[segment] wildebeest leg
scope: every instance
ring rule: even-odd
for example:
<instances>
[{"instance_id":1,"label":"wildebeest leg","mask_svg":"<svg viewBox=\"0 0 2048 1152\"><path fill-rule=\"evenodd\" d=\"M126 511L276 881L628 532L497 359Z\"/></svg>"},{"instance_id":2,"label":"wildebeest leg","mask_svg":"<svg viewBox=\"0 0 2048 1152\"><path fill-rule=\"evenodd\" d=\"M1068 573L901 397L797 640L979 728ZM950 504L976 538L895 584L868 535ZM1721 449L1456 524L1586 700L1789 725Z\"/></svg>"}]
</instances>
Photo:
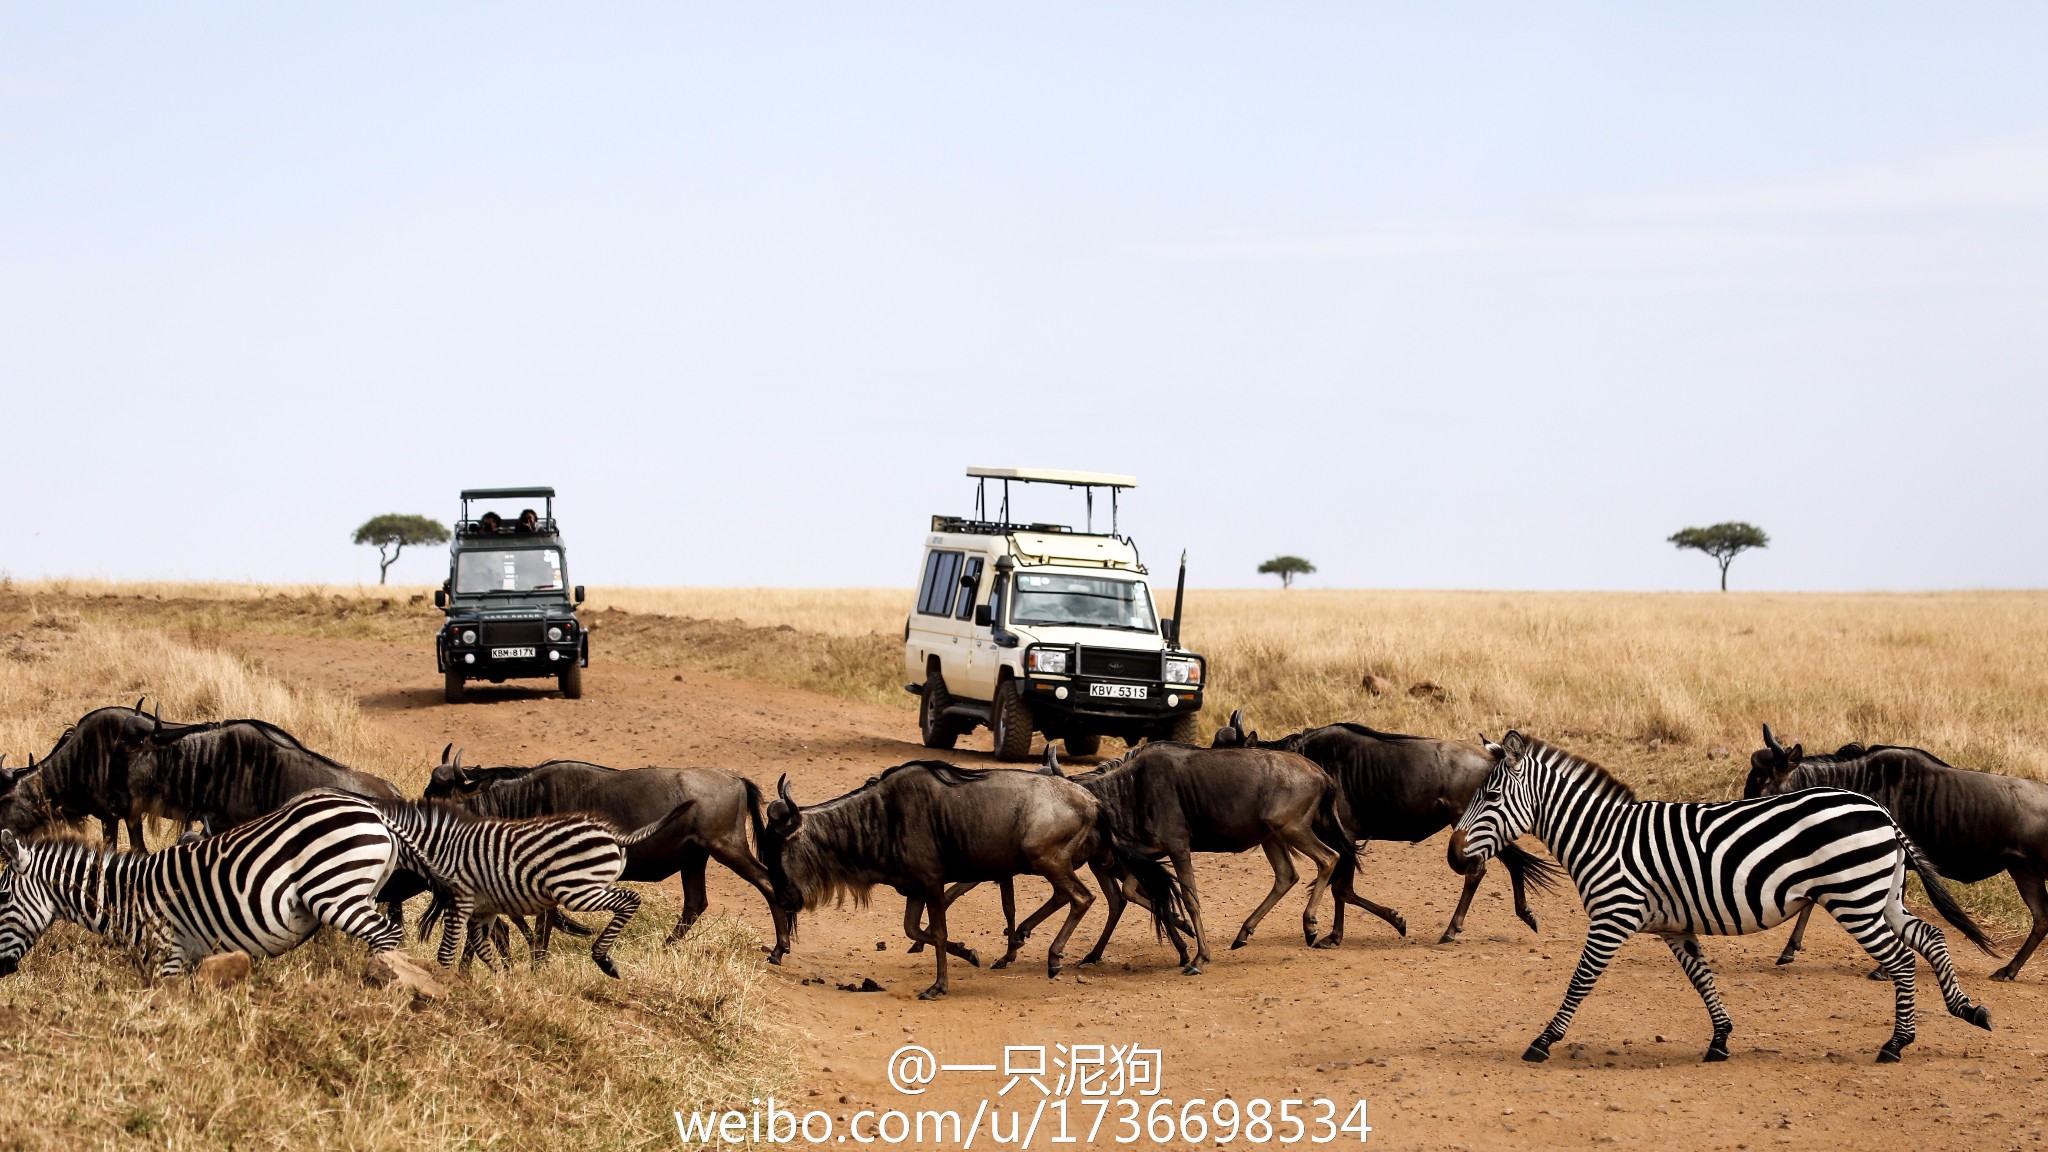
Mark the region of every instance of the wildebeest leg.
<instances>
[{"instance_id":1,"label":"wildebeest leg","mask_svg":"<svg viewBox=\"0 0 2048 1152\"><path fill-rule=\"evenodd\" d=\"M1803 947L1803 938L1813 911L1813 906L1810 902L1799 914L1794 927L1776 963L1781 966L1792 963L1796 955Z\"/></svg>"},{"instance_id":2,"label":"wildebeest leg","mask_svg":"<svg viewBox=\"0 0 2048 1152\"><path fill-rule=\"evenodd\" d=\"M103 839L106 848L109 852L118 851L120 831L123 823L119 818L101 817L100 821L102 825Z\"/></svg>"},{"instance_id":3,"label":"wildebeest leg","mask_svg":"<svg viewBox=\"0 0 2048 1152\"><path fill-rule=\"evenodd\" d=\"M555 894L559 905L572 911L613 912L612 919L598 935L591 952L593 962L610 977L619 978L619 971L610 956L611 948L639 907L642 897L628 888L593 886Z\"/></svg>"},{"instance_id":4,"label":"wildebeest leg","mask_svg":"<svg viewBox=\"0 0 2048 1152\"><path fill-rule=\"evenodd\" d=\"M146 851L142 825L142 817L138 814L130 814L125 820L130 848L136 852Z\"/></svg>"},{"instance_id":5,"label":"wildebeest leg","mask_svg":"<svg viewBox=\"0 0 2048 1152\"><path fill-rule=\"evenodd\" d=\"M1099 862L1091 862L1090 867L1102 889L1108 905L1106 923L1092 950L1078 962L1084 966L1100 962L1107 944L1113 935L1127 902L1122 883L1112 871ZM1187 962L1183 953L1182 964Z\"/></svg>"},{"instance_id":6,"label":"wildebeest leg","mask_svg":"<svg viewBox=\"0 0 2048 1152\"><path fill-rule=\"evenodd\" d=\"M1303 930L1306 944L1318 947L1316 909L1322 896L1328 888L1340 854L1307 828L1298 828L1288 835L1290 846L1309 858L1316 865L1317 873L1311 885L1303 915Z\"/></svg>"},{"instance_id":7,"label":"wildebeest leg","mask_svg":"<svg viewBox=\"0 0 2048 1152\"><path fill-rule=\"evenodd\" d=\"M910 952L921 952L925 944L934 944L937 937L923 926L928 902L922 898L910 897L906 899L904 933L914 942ZM980 967L979 952L959 942L947 942L946 947L951 953L976 967ZM941 900L948 905L960 894L977 886L972 883L955 884L942 895Z\"/></svg>"},{"instance_id":8,"label":"wildebeest leg","mask_svg":"<svg viewBox=\"0 0 2048 1152\"><path fill-rule=\"evenodd\" d=\"M1696 937L1690 933L1667 933L1661 935L1706 1005L1713 1025L1713 1037L1703 1059L1704 1063L1723 1061L1728 1058L1727 1039L1732 1030L1732 1022L1717 991L1712 973L1699 949Z\"/></svg>"},{"instance_id":9,"label":"wildebeest leg","mask_svg":"<svg viewBox=\"0 0 2048 1152\"><path fill-rule=\"evenodd\" d=\"M708 906L708 895L706 889L706 867L709 854L706 849L693 845L683 849L678 879L684 894L684 903L678 920L665 939L667 943L674 943L683 939Z\"/></svg>"},{"instance_id":10,"label":"wildebeest leg","mask_svg":"<svg viewBox=\"0 0 2048 1152\"><path fill-rule=\"evenodd\" d=\"M1540 925L1527 900L1527 883L1524 869L1520 867L1508 867L1516 916L1534 931L1540 931Z\"/></svg>"},{"instance_id":11,"label":"wildebeest leg","mask_svg":"<svg viewBox=\"0 0 2048 1152\"><path fill-rule=\"evenodd\" d=\"M721 845L714 845L711 850L713 858L754 887L762 896L770 910L776 937L775 944L768 958L770 963L779 964L791 949L793 935L794 917L785 911L775 899L771 881L764 867L743 842L738 850L729 850Z\"/></svg>"},{"instance_id":12,"label":"wildebeest leg","mask_svg":"<svg viewBox=\"0 0 2048 1152\"><path fill-rule=\"evenodd\" d=\"M919 994L919 1000L934 1000L946 994L949 988L947 969L948 951L946 915L947 907L942 892L940 898L929 903L930 938L935 956L936 975L934 984Z\"/></svg>"},{"instance_id":13,"label":"wildebeest leg","mask_svg":"<svg viewBox=\"0 0 2048 1152\"><path fill-rule=\"evenodd\" d=\"M1184 849L1169 854L1176 877L1181 883L1187 899L1189 910L1194 922L1194 933L1196 941L1196 954L1193 963L1183 963L1183 975L1201 975L1201 963L1211 960L1206 941L1206 928L1194 875L1190 853Z\"/></svg>"},{"instance_id":14,"label":"wildebeest leg","mask_svg":"<svg viewBox=\"0 0 2048 1152\"><path fill-rule=\"evenodd\" d=\"M1293 865L1288 846L1280 838L1267 840L1263 848L1274 875L1272 886L1266 897L1254 910L1242 925L1231 946L1234 950L1245 945L1264 916L1298 881L1298 875Z\"/></svg>"},{"instance_id":15,"label":"wildebeest leg","mask_svg":"<svg viewBox=\"0 0 2048 1152\"><path fill-rule=\"evenodd\" d=\"M2032 916L2032 927L2026 940L2008 963L1992 974L1992 980L2014 980L2048 932L2048 889L2041 874L2013 869L2010 873L2020 894Z\"/></svg>"},{"instance_id":16,"label":"wildebeest leg","mask_svg":"<svg viewBox=\"0 0 2048 1152\"><path fill-rule=\"evenodd\" d=\"M1486 864L1482 861L1465 874L1463 889L1451 919L1439 941L1440 944L1453 942L1463 931L1466 916L1477 889L1486 874Z\"/></svg>"},{"instance_id":17,"label":"wildebeest leg","mask_svg":"<svg viewBox=\"0 0 2048 1152\"><path fill-rule=\"evenodd\" d=\"M1050 861L1038 872L1053 885L1054 896L1027 921L1020 938L1061 903L1069 908L1065 921L1049 946L1047 966L1049 979L1060 975L1066 945L1095 899L1076 874L1072 865L1064 860Z\"/></svg>"}]
</instances>

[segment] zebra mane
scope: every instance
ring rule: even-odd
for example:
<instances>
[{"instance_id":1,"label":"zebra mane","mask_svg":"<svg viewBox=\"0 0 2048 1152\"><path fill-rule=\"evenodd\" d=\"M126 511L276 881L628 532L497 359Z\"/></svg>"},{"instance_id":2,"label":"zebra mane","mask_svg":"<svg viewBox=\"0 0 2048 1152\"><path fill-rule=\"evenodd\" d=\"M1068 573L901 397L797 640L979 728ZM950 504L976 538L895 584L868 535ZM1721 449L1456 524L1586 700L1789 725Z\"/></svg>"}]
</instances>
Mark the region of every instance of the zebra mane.
<instances>
[{"instance_id":1,"label":"zebra mane","mask_svg":"<svg viewBox=\"0 0 2048 1152\"><path fill-rule=\"evenodd\" d=\"M1536 738L1526 737L1530 745L1532 753L1538 761L1570 778L1589 781L1604 796L1634 802L1638 799L1632 788L1597 763Z\"/></svg>"}]
</instances>

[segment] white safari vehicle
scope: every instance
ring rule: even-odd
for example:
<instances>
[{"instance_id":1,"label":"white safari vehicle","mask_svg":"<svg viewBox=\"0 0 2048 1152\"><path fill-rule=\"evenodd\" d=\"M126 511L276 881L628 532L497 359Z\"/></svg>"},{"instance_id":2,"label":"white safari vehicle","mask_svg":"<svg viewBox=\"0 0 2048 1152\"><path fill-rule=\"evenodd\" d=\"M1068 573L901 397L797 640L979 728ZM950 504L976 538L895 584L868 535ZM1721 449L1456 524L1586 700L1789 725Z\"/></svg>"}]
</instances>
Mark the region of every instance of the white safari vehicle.
<instances>
[{"instance_id":1,"label":"white safari vehicle","mask_svg":"<svg viewBox=\"0 0 2048 1152\"><path fill-rule=\"evenodd\" d=\"M977 726L989 726L998 759L1029 759L1034 730L1063 741L1073 755L1094 755L1106 734L1134 744L1147 738L1194 740L1204 681L1205 659L1178 646L1181 585L1176 588L1174 618L1161 620L1135 543L1117 532L1117 493L1137 484L1131 476L1044 469L968 468L967 475L977 481L974 517L934 516L926 539L919 593L905 627L907 690L920 696L920 733L927 748L948 749ZM1082 531L1058 524L1010 522L1010 487L1017 483L1082 488L1089 516ZM1097 489L1109 494L1110 532L1092 531ZM991 516L990 495L1000 498Z\"/></svg>"}]
</instances>

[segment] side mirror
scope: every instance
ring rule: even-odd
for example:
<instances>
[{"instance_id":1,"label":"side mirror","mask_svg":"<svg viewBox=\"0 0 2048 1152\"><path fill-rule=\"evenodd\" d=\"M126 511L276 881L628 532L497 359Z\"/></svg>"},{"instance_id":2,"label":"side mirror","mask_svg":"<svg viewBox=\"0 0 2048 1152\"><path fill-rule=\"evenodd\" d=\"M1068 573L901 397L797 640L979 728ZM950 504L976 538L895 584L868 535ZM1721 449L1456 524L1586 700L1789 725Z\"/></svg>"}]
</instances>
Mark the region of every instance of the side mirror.
<instances>
[{"instance_id":1,"label":"side mirror","mask_svg":"<svg viewBox=\"0 0 2048 1152\"><path fill-rule=\"evenodd\" d=\"M585 598L585 588L581 585L576 585L573 590L573 599L576 604L580 604L584 602Z\"/></svg>"},{"instance_id":2,"label":"side mirror","mask_svg":"<svg viewBox=\"0 0 2048 1152\"><path fill-rule=\"evenodd\" d=\"M443 590L438 588L434 591L433 598L434 605L438 609L444 609L447 605L447 593Z\"/></svg>"},{"instance_id":3,"label":"side mirror","mask_svg":"<svg viewBox=\"0 0 2048 1152\"><path fill-rule=\"evenodd\" d=\"M977 627L990 627L993 623L993 614L990 604L977 605L974 611L974 622Z\"/></svg>"}]
</instances>

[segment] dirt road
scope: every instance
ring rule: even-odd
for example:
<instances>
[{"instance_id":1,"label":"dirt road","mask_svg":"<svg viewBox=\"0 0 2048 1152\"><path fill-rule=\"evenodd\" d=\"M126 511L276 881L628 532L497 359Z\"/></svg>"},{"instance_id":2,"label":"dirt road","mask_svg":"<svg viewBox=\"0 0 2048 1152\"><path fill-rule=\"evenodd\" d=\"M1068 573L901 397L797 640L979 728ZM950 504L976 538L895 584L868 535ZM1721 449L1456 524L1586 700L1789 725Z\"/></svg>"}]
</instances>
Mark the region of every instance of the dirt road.
<instances>
[{"instance_id":1,"label":"dirt road","mask_svg":"<svg viewBox=\"0 0 2048 1152\"><path fill-rule=\"evenodd\" d=\"M1127 920L1104 965L1046 980L1042 929L1017 967L999 973L955 964L951 996L932 1004L914 998L932 980L929 954L907 955L898 897L879 891L873 904L806 915L793 959L782 970L790 1023L809 1039L800 1108L818 1108L842 1120L862 1108L961 1108L971 1117L981 1099L1031 1115L1042 1097L1027 1080L1000 1099L1001 1072L944 1072L923 1096L899 1096L884 1076L891 1053L914 1041L950 1064L1002 1064L1004 1045L1132 1044L1162 1052L1163 1096L1176 1102L1328 1097L1342 1106L1369 1100L1370 1148L1575 1148L1608 1143L1690 1148L2038 1148L2048 1120L2041 1084L2048 1073L2048 961L2038 961L2016 985L1989 981L1994 964L1951 935L1967 992L1989 1004L1999 1031L1987 1034L1945 1016L1923 965L1920 1037L1900 1066L1870 1063L1890 1029L1890 986L1866 981L1867 960L1839 929L1818 921L1803 959L1786 969L1772 965L1784 934L1705 942L1736 1025L1730 1062L1698 1064L1710 1030L1703 1007L1660 941L1642 937L1625 947L1548 1065L1525 1065L1519 1055L1557 1006L1585 925L1570 894L1538 897L1541 934L1513 920L1498 870L1481 893L1462 943L1435 944L1458 891L1437 839L1421 846L1375 845L1363 888L1407 913L1412 934L1404 941L1375 920L1352 917L1347 944L1335 952L1305 949L1298 931L1302 887L1281 903L1246 949L1224 951L1237 922L1262 897L1271 876L1261 855L1198 858L1217 959L1201 977L1185 977L1143 924ZM770 788L787 771L804 803L839 795L885 767L921 755L910 713L744 682L595 664L582 701L511 689L460 707L444 706L430 656L380 643L236 637L231 644L283 676L355 695L375 725L418 748L423 766L450 740L468 749L470 763L525 763L559 755L619 765L710 764L743 772ZM953 930L987 957L1000 952L1001 916L991 888L956 905ZM712 909L769 928L759 896L714 866ZM1098 904L1068 952L1077 959L1102 924ZM1072 1107L1067 1132L1085 1139L1094 1111ZM1031 907L1048 889L1036 879L1019 884L1019 902ZM1105 1148L1123 1131L1113 1111L1094 1137ZM987 765L985 733L955 760ZM1049 1143L1057 1114L1043 1114L1035 1143ZM676 886L668 884L656 915L673 914ZM885 993L838 991L872 977Z\"/></svg>"}]
</instances>

